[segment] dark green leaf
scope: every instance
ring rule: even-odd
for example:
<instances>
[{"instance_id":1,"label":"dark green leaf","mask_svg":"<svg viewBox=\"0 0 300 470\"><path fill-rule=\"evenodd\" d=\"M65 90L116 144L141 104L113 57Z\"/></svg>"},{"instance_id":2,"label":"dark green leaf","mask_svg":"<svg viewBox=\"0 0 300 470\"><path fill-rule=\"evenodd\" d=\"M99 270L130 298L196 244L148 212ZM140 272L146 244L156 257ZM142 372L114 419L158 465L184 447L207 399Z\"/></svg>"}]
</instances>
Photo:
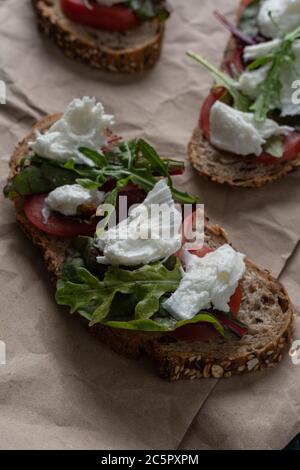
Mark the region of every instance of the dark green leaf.
<instances>
[{"instance_id":1,"label":"dark green leaf","mask_svg":"<svg viewBox=\"0 0 300 470\"><path fill-rule=\"evenodd\" d=\"M92 161L94 162L97 167L101 168L107 165L107 160L104 154L100 152L95 151L91 149L83 147L82 147L78 149L81 153Z\"/></svg>"},{"instance_id":2,"label":"dark green leaf","mask_svg":"<svg viewBox=\"0 0 300 470\"><path fill-rule=\"evenodd\" d=\"M133 270L128 270L115 267L109 267L102 282L94 276L76 261L73 268L69 265L63 270L64 276L58 281L56 298L58 303L69 306L72 313L76 311L89 320L91 325L99 322L111 327L144 331L172 331L184 325L202 322L210 322L220 334L224 335L224 329L215 317L207 312L201 312L191 320L182 321L178 322L166 313L160 315L160 300L165 294L174 292L178 286L181 278L180 266L177 259L173 269L169 269L159 262ZM66 278L69 272L70 279Z\"/></svg>"},{"instance_id":3,"label":"dark green leaf","mask_svg":"<svg viewBox=\"0 0 300 470\"><path fill-rule=\"evenodd\" d=\"M139 139L137 143L138 147L138 148L141 152L144 158L150 163L151 167L154 172L158 172L159 174L168 178L169 178L169 175L166 163L161 158L153 147L147 142L143 139Z\"/></svg>"},{"instance_id":4,"label":"dark green leaf","mask_svg":"<svg viewBox=\"0 0 300 470\"><path fill-rule=\"evenodd\" d=\"M84 178L77 178L76 181L77 184L79 184L85 188L89 190L97 189L103 185L105 181L94 181L90 179Z\"/></svg>"},{"instance_id":5,"label":"dark green leaf","mask_svg":"<svg viewBox=\"0 0 300 470\"><path fill-rule=\"evenodd\" d=\"M67 184L74 184L78 175L72 171L54 166L47 162L45 162L39 166L32 165L25 167L11 180L8 183L4 189L4 193L6 197L13 198L17 196L23 196L51 191L57 187Z\"/></svg>"}]
</instances>

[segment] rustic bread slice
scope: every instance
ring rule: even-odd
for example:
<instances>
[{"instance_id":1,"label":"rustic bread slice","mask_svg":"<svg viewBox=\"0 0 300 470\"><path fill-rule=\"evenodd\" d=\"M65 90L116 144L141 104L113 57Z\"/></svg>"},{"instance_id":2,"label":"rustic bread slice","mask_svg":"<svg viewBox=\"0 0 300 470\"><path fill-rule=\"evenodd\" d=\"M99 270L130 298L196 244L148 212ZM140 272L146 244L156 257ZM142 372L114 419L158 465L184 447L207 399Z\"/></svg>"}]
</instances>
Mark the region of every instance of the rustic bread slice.
<instances>
[{"instance_id":1,"label":"rustic bread slice","mask_svg":"<svg viewBox=\"0 0 300 470\"><path fill-rule=\"evenodd\" d=\"M239 156L225 151L219 150L210 144L203 136L199 126L193 132L191 139L188 145L188 157L190 161L199 174L209 178L213 181L222 184L227 184L233 187L241 187L256 188L272 182L286 175L300 166L300 154L292 160L279 163L278 164L256 165L255 160ZM220 69L226 70L226 65L232 56L236 46L236 42L233 37L229 40Z\"/></svg>"},{"instance_id":2,"label":"rustic bread slice","mask_svg":"<svg viewBox=\"0 0 300 470\"><path fill-rule=\"evenodd\" d=\"M240 187L257 188L274 181L284 176L300 166L300 155L295 159L276 164L258 165L248 159L220 150L214 147L204 138L200 129L196 128L188 145L188 157L193 166L201 176L205 176L218 183L227 184L233 187Z\"/></svg>"},{"instance_id":3,"label":"rustic bread slice","mask_svg":"<svg viewBox=\"0 0 300 470\"><path fill-rule=\"evenodd\" d=\"M239 316L240 320L249 326L249 333L240 340L227 341L222 338L212 342L206 343L201 341L195 342L178 341L162 333L147 333L113 329L100 325L95 325L90 331L117 352L132 358L137 358L144 354L155 360L160 375L171 380L186 379L193 379L203 377L228 377L234 374L271 367L281 359L284 351L289 346L292 333L293 309L287 293L281 284L266 271L260 269L247 259L247 271L242 281L243 297ZM67 257L69 252L72 248L72 240L59 238L50 236L33 227L26 217L22 208L22 199L15 201L16 218L21 227L34 244L40 248L47 268L54 282L61 265ZM39 129L42 133L61 115L54 115L45 118L36 125L33 130L17 147L11 159L11 168L10 177L17 173L19 160L28 153L28 143L34 136L34 130ZM207 220L205 230L205 238L208 245L214 248L228 242L228 237L224 230L216 225L212 225Z\"/></svg>"},{"instance_id":4,"label":"rustic bread slice","mask_svg":"<svg viewBox=\"0 0 300 470\"><path fill-rule=\"evenodd\" d=\"M53 40L56 45L61 48L65 55L71 58L76 59L87 64L91 67L111 72L128 73L140 72L153 67L159 58L161 51L164 34L164 24L156 20L152 21L144 22L136 28L124 33L111 33L82 26L71 21L63 15L59 5L59 0L31 0L36 11L40 29Z\"/></svg>"}]
</instances>

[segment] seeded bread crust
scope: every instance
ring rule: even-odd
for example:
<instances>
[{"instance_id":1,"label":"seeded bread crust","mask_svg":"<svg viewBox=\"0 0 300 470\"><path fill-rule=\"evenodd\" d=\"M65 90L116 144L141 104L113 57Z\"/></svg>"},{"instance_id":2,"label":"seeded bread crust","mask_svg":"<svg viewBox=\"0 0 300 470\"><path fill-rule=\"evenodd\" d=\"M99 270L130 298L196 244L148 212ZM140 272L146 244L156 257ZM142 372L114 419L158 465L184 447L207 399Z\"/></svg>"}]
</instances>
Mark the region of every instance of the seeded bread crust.
<instances>
[{"instance_id":1,"label":"seeded bread crust","mask_svg":"<svg viewBox=\"0 0 300 470\"><path fill-rule=\"evenodd\" d=\"M226 184L233 187L257 188L280 179L300 166L300 153L295 159L273 165L255 164L255 158L251 159L220 150L211 145L202 135L200 128L198 126L193 132L191 139L188 145L188 158L196 170L200 175L208 178L215 182L222 184ZM236 40L232 37L229 41L226 49L221 67L224 71L226 62L232 57L232 52L236 46Z\"/></svg>"},{"instance_id":2,"label":"seeded bread crust","mask_svg":"<svg viewBox=\"0 0 300 470\"><path fill-rule=\"evenodd\" d=\"M39 26L42 32L48 36L64 53L68 57L78 60L94 68L109 72L126 73L131 73L140 72L153 67L159 59L161 51L164 34L164 24L155 20L142 25L131 31L124 33L110 33L98 31L91 28L83 27L67 19L62 13L59 6L59 0L31 0L36 11Z\"/></svg>"},{"instance_id":3,"label":"seeded bread crust","mask_svg":"<svg viewBox=\"0 0 300 470\"><path fill-rule=\"evenodd\" d=\"M239 319L249 326L249 333L240 340L225 341L221 338L210 343L177 341L161 333L149 333L120 330L97 325L89 329L93 334L115 351L128 357L137 358L145 354L155 361L160 376L169 380L205 378L211 377L219 378L272 367L281 360L283 354L290 345L293 325L293 308L287 293L282 285L267 272L259 268L247 259L247 270L242 282L243 295ZM16 218L20 226L29 238L41 251L52 280L54 283L60 267L72 249L72 240L50 236L35 228L28 220L23 211L21 199L15 201ZM62 115L56 114L45 118L36 125L33 130L17 147L10 161L10 178L18 172L18 164L21 158L28 153L28 143L34 136L35 129L44 131ZM213 248L229 242L226 232L220 227L206 221L205 232L206 243Z\"/></svg>"}]
</instances>

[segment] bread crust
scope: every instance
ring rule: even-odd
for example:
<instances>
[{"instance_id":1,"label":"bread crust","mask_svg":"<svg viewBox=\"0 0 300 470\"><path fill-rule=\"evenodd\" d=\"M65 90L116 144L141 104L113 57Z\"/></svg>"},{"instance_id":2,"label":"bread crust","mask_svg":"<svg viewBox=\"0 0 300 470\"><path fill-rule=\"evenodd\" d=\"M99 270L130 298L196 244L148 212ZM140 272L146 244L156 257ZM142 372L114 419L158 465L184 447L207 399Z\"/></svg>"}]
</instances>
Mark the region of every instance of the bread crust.
<instances>
[{"instance_id":1,"label":"bread crust","mask_svg":"<svg viewBox=\"0 0 300 470\"><path fill-rule=\"evenodd\" d=\"M282 285L267 272L260 269L247 259L247 275L243 281L246 294L242 303L241 316L246 315L250 297L262 302L260 313L265 314L271 309L271 305L279 319L273 330L266 333L257 330L250 333L248 339L228 342L222 340L211 343L195 342L191 343L175 340L162 333L135 332L111 328L100 325L96 325L88 330L115 351L128 357L137 358L145 354L154 360L156 364L161 377L171 380L205 378L211 377L219 378L272 367L281 360L283 352L288 348L291 340L293 325L293 308L287 293ZM60 266L67 257L72 245L72 239L49 236L35 228L27 219L22 208L22 199L14 201L17 221L30 240L40 249L53 282L55 282ZM10 178L18 172L18 164L20 160L28 151L28 143L34 136L36 130L44 131L62 115L57 114L47 117L37 123L31 132L17 147L10 160ZM205 234L206 242L213 248L229 242L227 234L221 227L211 224L207 220L205 228ZM272 318L272 311L268 317Z\"/></svg>"},{"instance_id":2,"label":"bread crust","mask_svg":"<svg viewBox=\"0 0 300 470\"><path fill-rule=\"evenodd\" d=\"M160 57L165 27L163 23L157 22L155 31L150 38L144 39L129 47L114 48L100 43L91 35L87 35L84 30L80 31L75 24L62 18L58 15L55 0L31 0L36 12L40 30L54 42L63 52L67 57L78 60L94 68L109 72L118 73L131 73L140 72L152 68L156 63Z\"/></svg>"},{"instance_id":3,"label":"bread crust","mask_svg":"<svg viewBox=\"0 0 300 470\"><path fill-rule=\"evenodd\" d=\"M198 173L202 176L206 177L219 184L226 184L232 187L238 188L242 187L247 188L257 188L280 179L289 173L296 170L300 165L300 153L295 159L272 165L270 164L261 164L257 165L246 158L227 152L217 149L213 146L202 136L202 133L198 125L194 130L191 138L188 144L188 158ZM236 47L235 37L231 37L227 45L221 67L225 72L225 64L228 61ZM237 17L239 16L241 5L238 10Z\"/></svg>"}]
</instances>

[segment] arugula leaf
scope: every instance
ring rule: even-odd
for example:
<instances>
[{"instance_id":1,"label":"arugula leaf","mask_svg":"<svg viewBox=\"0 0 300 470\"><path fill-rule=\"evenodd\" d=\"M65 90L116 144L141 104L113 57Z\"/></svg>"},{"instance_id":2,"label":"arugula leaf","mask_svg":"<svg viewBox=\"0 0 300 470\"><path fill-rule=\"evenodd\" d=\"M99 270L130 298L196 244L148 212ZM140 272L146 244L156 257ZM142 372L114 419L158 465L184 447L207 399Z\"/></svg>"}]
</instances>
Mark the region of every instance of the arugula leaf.
<instances>
[{"instance_id":1,"label":"arugula leaf","mask_svg":"<svg viewBox=\"0 0 300 470\"><path fill-rule=\"evenodd\" d=\"M138 148L141 152L143 156L150 164L152 169L162 175L170 179L169 172L168 174L167 164L161 158L156 151L148 142L143 139L139 139L137 143Z\"/></svg>"},{"instance_id":2,"label":"arugula leaf","mask_svg":"<svg viewBox=\"0 0 300 470\"><path fill-rule=\"evenodd\" d=\"M58 304L69 305L72 313L83 310L92 303L96 306L92 314L91 325L103 322L109 314L113 300L117 293L121 293L127 295L131 294L136 298L136 302L134 314L134 319L147 319L154 315L159 309L159 300L164 294L174 292L177 288L181 279L180 264L178 260L173 270L168 270L161 262L157 262L150 265L146 265L132 271L112 266L108 267L102 282L83 267L77 267L76 271L81 283L75 283L61 278L58 282L56 297Z\"/></svg>"},{"instance_id":3,"label":"arugula leaf","mask_svg":"<svg viewBox=\"0 0 300 470\"><path fill-rule=\"evenodd\" d=\"M91 190L100 188L105 183L103 181L99 182L100 181L94 181L90 179L86 178L77 178L76 181L77 184L79 184L86 189Z\"/></svg>"},{"instance_id":4,"label":"arugula leaf","mask_svg":"<svg viewBox=\"0 0 300 470\"><path fill-rule=\"evenodd\" d=\"M204 313L200 313L190 320L185 320L177 322L171 318L166 318L162 321L150 319L136 320L126 321L128 322L120 321L109 321L105 322L105 325L110 327L123 329L141 331L164 332L170 332L175 330L185 325L192 324L196 324L202 322L211 323L220 335L224 336L224 328L216 318L211 314L207 312L202 312Z\"/></svg>"},{"instance_id":5,"label":"arugula leaf","mask_svg":"<svg viewBox=\"0 0 300 470\"><path fill-rule=\"evenodd\" d=\"M201 56L190 51L186 52L189 57L193 59L201 65L210 72L213 76L218 86L222 86L226 88L232 97L234 102L234 107L239 110L244 111L248 111L251 103L250 99L238 91L237 87L238 83L229 76L216 68L203 58Z\"/></svg>"},{"instance_id":6,"label":"arugula leaf","mask_svg":"<svg viewBox=\"0 0 300 470\"><path fill-rule=\"evenodd\" d=\"M284 150L284 144L282 138L279 136L273 136L267 140L263 147L264 151L271 155L275 157L281 158L283 156Z\"/></svg>"},{"instance_id":7,"label":"arugula leaf","mask_svg":"<svg viewBox=\"0 0 300 470\"><path fill-rule=\"evenodd\" d=\"M102 152L98 152L88 148L83 147L79 148L79 150L81 153L95 163L95 165L99 168L101 168L107 165L107 160L105 156Z\"/></svg>"},{"instance_id":8,"label":"arugula leaf","mask_svg":"<svg viewBox=\"0 0 300 470\"><path fill-rule=\"evenodd\" d=\"M258 95L256 100L250 109L254 112L255 119L259 122L264 121L267 117L268 112L269 112L280 107L281 101L281 92L282 88L281 77L281 72L283 67L291 63L296 59L292 47L294 41L300 37L300 27L297 27L294 31L285 35L280 46L277 51L274 52L271 64L270 70L268 71L266 79L258 86Z\"/></svg>"},{"instance_id":9,"label":"arugula leaf","mask_svg":"<svg viewBox=\"0 0 300 470\"><path fill-rule=\"evenodd\" d=\"M66 169L55 167L49 163L46 162L39 166L31 165L26 167L11 179L4 188L4 195L12 199L18 196L23 196L51 191L57 187L67 184L74 184L78 175L74 172Z\"/></svg>"},{"instance_id":10,"label":"arugula leaf","mask_svg":"<svg viewBox=\"0 0 300 470\"><path fill-rule=\"evenodd\" d=\"M208 312L201 312L192 319L178 322L166 312L161 313L160 299L167 294L175 291L181 279L180 265L176 257L171 257L174 261L171 268L167 268L166 264L158 262L133 270L122 269L118 267L109 267L106 272L102 281L92 274L82 266L82 261L74 259L64 264L57 286L56 300L60 304L69 306L72 314L77 311L80 315L89 320L91 326L97 323L101 323L114 328L120 328L130 330L168 332L187 324L193 324L201 322L211 323L222 336L225 330L215 316Z\"/></svg>"}]
</instances>

